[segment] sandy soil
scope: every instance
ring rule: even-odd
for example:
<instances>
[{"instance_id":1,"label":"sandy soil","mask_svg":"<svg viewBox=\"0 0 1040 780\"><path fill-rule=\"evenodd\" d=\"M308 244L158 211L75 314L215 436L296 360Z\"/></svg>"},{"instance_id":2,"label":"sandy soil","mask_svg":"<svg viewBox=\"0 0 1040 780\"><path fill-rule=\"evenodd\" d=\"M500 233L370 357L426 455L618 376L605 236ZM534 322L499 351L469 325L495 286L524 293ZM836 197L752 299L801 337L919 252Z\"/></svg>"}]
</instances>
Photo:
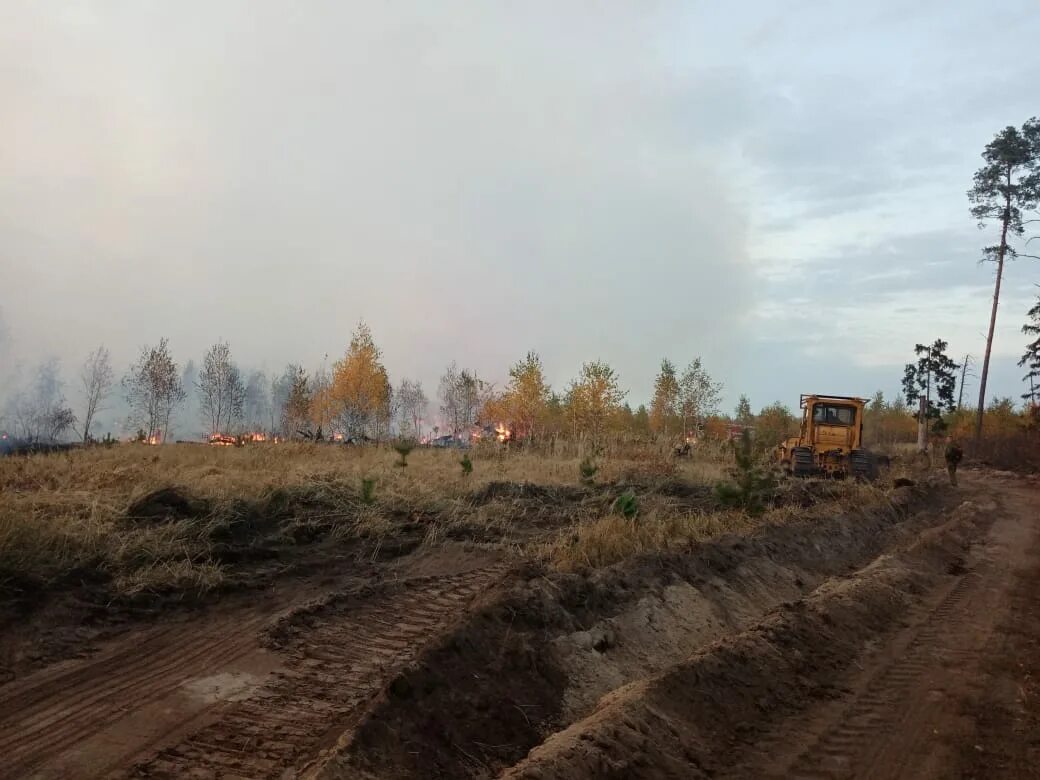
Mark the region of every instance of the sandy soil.
<instances>
[{"instance_id":1,"label":"sandy soil","mask_svg":"<svg viewBox=\"0 0 1040 780\"><path fill-rule=\"evenodd\" d=\"M525 778L638 777L910 778L993 777L1040 777L1037 687L1040 605L1034 596L1040 589L1040 490L1017 481L968 475L960 492L967 501L943 524L924 533L905 548L884 556L848 578L826 582L804 599L782 608L749 630L724 639L655 678L631 684L605 697L593 714L548 739L506 775Z\"/></svg>"},{"instance_id":2,"label":"sandy soil","mask_svg":"<svg viewBox=\"0 0 1040 780\"><path fill-rule=\"evenodd\" d=\"M521 778L652 777L915 778L1040 777L1040 492L1034 482L969 472L958 490L902 490L885 509L712 542L580 576L555 574L456 544L421 552L363 573L298 579L166 622L132 629L87 654L20 676L0 687L0 777L67 778L517 777Z\"/></svg>"},{"instance_id":3,"label":"sandy soil","mask_svg":"<svg viewBox=\"0 0 1040 780\"><path fill-rule=\"evenodd\" d=\"M1035 700L1036 641L1040 634L1040 604L1034 596L1040 591L1040 492L1007 483L997 488L984 488L981 479L967 478L965 490L993 520L988 532L953 571L954 576L916 605L906 620L911 624L868 650L841 684L842 694L837 700L813 708L779 728L769 747L744 764L734 776L879 779L883 778L1040 777L1040 735L1036 731L1038 708ZM994 727L998 718L1006 727Z\"/></svg>"}]
</instances>

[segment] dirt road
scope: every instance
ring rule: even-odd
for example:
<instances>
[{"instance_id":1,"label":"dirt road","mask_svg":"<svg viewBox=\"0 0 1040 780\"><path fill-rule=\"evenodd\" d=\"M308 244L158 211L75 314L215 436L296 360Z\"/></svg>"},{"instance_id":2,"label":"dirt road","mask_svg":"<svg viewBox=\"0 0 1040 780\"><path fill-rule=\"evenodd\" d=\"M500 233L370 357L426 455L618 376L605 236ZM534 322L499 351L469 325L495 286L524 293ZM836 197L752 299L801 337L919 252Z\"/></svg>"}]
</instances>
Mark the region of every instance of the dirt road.
<instances>
[{"instance_id":1,"label":"dirt road","mask_svg":"<svg viewBox=\"0 0 1040 780\"><path fill-rule=\"evenodd\" d=\"M503 565L485 561L449 574L417 576L368 588L334 591L308 605L278 617L278 599L264 608L224 613L140 631L111 644L90 659L63 663L0 688L0 778L119 777L179 778L235 777L254 778L296 776L340 738L389 676L464 611L467 603L504 573Z\"/></svg>"},{"instance_id":2,"label":"dirt road","mask_svg":"<svg viewBox=\"0 0 1040 780\"><path fill-rule=\"evenodd\" d=\"M842 684L842 694L834 701L813 708L783 726L752 759L744 763L733 776L770 776L790 778L862 778L866 780L897 778L1005 777L1012 778L1040 777L1040 558L1040 492L1011 480L995 485L988 479L970 475L963 481L963 492L994 517L988 534L974 546L953 579L927 598L912 612L907 626L886 641L876 643Z\"/></svg>"}]
</instances>

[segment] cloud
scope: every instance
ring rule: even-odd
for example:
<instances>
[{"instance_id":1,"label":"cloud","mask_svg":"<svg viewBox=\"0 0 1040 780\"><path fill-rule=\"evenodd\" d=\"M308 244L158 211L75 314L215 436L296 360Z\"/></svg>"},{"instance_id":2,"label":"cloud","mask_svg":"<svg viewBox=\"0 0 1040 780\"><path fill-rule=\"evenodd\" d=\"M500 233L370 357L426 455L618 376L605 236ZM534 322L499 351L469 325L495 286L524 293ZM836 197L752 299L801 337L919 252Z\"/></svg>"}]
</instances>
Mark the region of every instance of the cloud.
<instances>
[{"instance_id":1,"label":"cloud","mask_svg":"<svg viewBox=\"0 0 1040 780\"><path fill-rule=\"evenodd\" d=\"M109 345L118 364L132 360L139 345L167 335L181 362L226 338L241 362L276 370L289 359L313 366L342 352L359 317L369 321L394 376L414 375L433 387L443 366L454 359L498 381L529 348L540 350L556 385L564 385L585 359L604 358L618 367L635 403L647 398L661 356L683 363L699 353L736 394L760 372L790 399L800 392L786 348L836 351L867 374L891 348L890 317L912 331L957 325L965 334L984 325L986 275L972 262L982 239L973 231L963 195L982 146L1000 125L1027 117L1038 58L990 61L998 34L980 21L998 12L1017 20L1005 43L1024 52L1039 30L1017 2L969 5L953 16L942 5L792 6L779 16L768 4L705 10L680 2L600 5L533 2L511 7L457 2L358 6L242 1L217 4L15 5L0 34L0 228L5 252L0 279L13 344L23 357L57 353L73 366L100 341ZM964 305L958 326L949 299Z\"/></svg>"},{"instance_id":2,"label":"cloud","mask_svg":"<svg viewBox=\"0 0 1040 780\"><path fill-rule=\"evenodd\" d=\"M510 361L537 347L562 382L593 356L614 361L642 395L661 353L724 352L701 335L716 329L736 334L753 294L744 218L713 149L741 119L741 110L707 112L724 94L716 73L675 74L655 51L664 20L634 8L592 16L574 9L531 11L465 7L465 14L433 13L420 7L320 8L259 3L169 8L94 8L94 17L61 18L43 6L27 6L0 64L6 99L3 168L0 201L11 258L4 271L5 288L23 291L10 307L24 349L76 356L102 340L127 361L139 343L167 335L183 360L223 337L248 362L316 361L342 351L358 318L367 318L397 375L415 372L431 381L451 358L501 377Z\"/></svg>"}]
</instances>

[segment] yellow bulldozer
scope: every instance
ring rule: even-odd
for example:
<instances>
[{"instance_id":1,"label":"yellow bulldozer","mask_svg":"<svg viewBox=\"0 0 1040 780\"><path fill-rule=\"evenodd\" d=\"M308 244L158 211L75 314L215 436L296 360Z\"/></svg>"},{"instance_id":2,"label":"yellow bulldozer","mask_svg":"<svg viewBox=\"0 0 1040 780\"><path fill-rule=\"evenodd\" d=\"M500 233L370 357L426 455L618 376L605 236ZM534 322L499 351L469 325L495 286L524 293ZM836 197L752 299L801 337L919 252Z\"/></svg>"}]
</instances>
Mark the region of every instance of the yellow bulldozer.
<instances>
[{"instance_id":1,"label":"yellow bulldozer","mask_svg":"<svg viewBox=\"0 0 1040 780\"><path fill-rule=\"evenodd\" d=\"M856 397L821 395L801 395L802 422L799 435L788 439L777 446L776 457L784 471L796 477L825 476L839 478L851 476L858 479L873 480L877 478L881 467L888 465L888 458L866 450L863 444L863 413L868 400Z\"/></svg>"}]
</instances>

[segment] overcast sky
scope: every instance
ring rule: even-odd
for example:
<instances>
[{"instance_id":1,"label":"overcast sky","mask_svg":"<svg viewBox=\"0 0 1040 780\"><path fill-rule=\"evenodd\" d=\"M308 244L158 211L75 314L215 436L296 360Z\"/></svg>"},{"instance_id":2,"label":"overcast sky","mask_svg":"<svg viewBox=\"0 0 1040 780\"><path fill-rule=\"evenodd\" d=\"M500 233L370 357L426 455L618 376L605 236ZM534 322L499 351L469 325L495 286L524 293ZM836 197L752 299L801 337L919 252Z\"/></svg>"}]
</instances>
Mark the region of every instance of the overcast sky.
<instances>
[{"instance_id":1,"label":"overcast sky","mask_svg":"<svg viewBox=\"0 0 1040 780\"><path fill-rule=\"evenodd\" d=\"M393 378L419 377L432 397L440 371L453 359L501 383L509 365L531 348L541 353L554 386L563 387L585 360L599 358L616 366L634 405L646 400L661 357L683 364L698 354L725 385L727 410L744 391L756 409L776 398L795 406L800 392L894 393L915 343L946 338L955 356L982 353L994 273L975 262L996 231L978 232L964 196L984 146L1000 128L1040 113L1040 5L1034 0L827 2L395 2L53 2L0 0L0 337L8 354L0 381L12 383L11 366L58 355L70 375L90 349L104 342L121 370L143 345L166 335L178 360L199 359L214 339L228 340L240 365L278 370L289 360L315 367L342 354L359 317L370 324ZM994 353L991 394L1018 396L1024 338L1019 331L1040 277L1040 263L1023 259L1008 269Z\"/></svg>"}]
</instances>

